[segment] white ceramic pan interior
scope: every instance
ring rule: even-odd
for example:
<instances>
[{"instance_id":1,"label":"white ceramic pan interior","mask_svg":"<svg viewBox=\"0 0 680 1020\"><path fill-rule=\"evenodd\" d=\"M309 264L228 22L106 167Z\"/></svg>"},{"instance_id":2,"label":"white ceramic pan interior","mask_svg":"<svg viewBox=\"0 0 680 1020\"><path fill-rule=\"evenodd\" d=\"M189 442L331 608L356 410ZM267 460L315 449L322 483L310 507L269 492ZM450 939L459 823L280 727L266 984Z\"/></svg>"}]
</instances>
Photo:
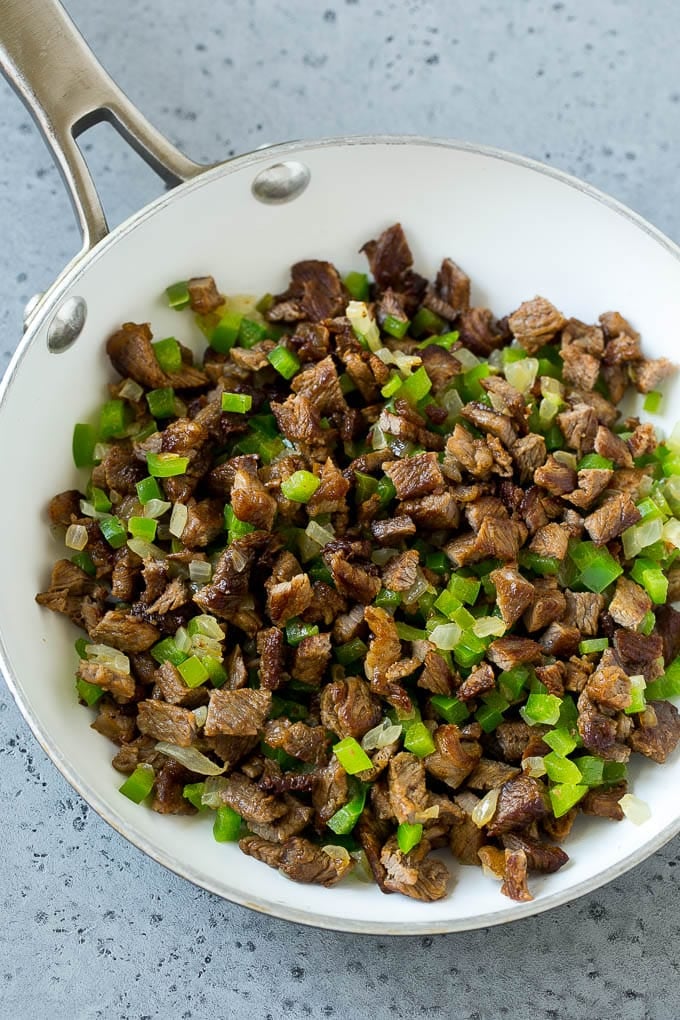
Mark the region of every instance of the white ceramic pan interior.
<instances>
[{"instance_id":1,"label":"white ceramic pan interior","mask_svg":"<svg viewBox=\"0 0 680 1020\"><path fill-rule=\"evenodd\" d=\"M113 375L102 345L123 321L149 321L158 337L172 334L199 350L200 336L188 318L166 308L162 291L172 281L210 272L224 292L261 294L285 289L290 264L302 258L329 258L343 272L364 267L359 246L397 220L403 224L420 272L432 276L444 255L453 257L473 278L473 303L486 305L502 316L525 299L542 293L567 314L592 322L602 310L619 309L642 334L647 355L675 358L680 280L680 251L670 242L630 212L577 181L519 157L460 144L417 139L379 138L300 143L257 152L206 172L162 198L104 239L69 271L41 303L0 390L0 454L6 487L0 505L2 580L0 587L0 653L5 676L24 716L47 754L86 801L133 844L178 874L230 900L289 919L325 927L386 934L452 931L499 923L546 909L597 887L644 859L680 829L680 806L674 792L680 782L679 756L662 767L646 761L632 768L632 790L651 806L652 816L644 825L580 819L566 846L571 862L555 875L532 879L534 902L514 904L477 868L452 866L451 894L437 903L421 904L351 879L332 889L295 884L231 846L214 843L208 818L160 816L118 794L121 777L111 766L112 744L88 727L94 713L76 703L73 684L76 630L63 618L37 607L33 596L48 583L51 563L64 552L47 525L45 507L52 494L85 483L73 466L70 449L73 424L92 417ZM300 162L309 172L309 185L292 201L271 205L254 198L252 184L259 172L283 161ZM80 338L61 354L48 351L48 329L66 300L76 296L85 301L88 312ZM678 386L664 402L669 417L656 420L666 428L673 423Z\"/></svg>"}]
</instances>

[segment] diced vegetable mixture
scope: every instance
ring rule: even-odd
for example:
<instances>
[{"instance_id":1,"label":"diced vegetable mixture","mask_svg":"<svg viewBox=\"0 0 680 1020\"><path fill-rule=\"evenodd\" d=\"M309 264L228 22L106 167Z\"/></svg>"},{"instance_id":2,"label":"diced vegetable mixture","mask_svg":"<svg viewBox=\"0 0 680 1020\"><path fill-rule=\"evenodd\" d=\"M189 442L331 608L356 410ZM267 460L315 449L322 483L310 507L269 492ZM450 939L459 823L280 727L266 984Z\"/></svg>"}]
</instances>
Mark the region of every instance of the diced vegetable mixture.
<instances>
[{"instance_id":1,"label":"diced vegetable mixture","mask_svg":"<svg viewBox=\"0 0 680 1020\"><path fill-rule=\"evenodd\" d=\"M605 312L594 325L567 317L542 296L525 301L505 319L471 303L469 277L447 257L431 284L415 271L403 229L397 223L363 247L371 274L355 269L344 277L328 261L298 261L285 293L255 301L224 297L211 276L174 283L166 291L180 337L199 327L207 342L200 364L176 337L154 339L149 324L126 323L106 341L118 377L95 419L75 425L72 452L84 484L53 497L48 516L68 547L38 603L66 615L88 635L77 640L76 696L97 713L92 726L117 745L113 766L126 777L120 793L159 812L211 817L214 835L298 881L334 885L351 871L381 888L427 902L446 896L449 870L442 847L461 863L481 866L512 900L530 900L527 873L555 871L569 860L561 847L579 813L643 822L647 807L627 791L627 764L634 753L662 764L680 739L680 719L671 699L680 693L680 615L670 605L680 592L680 430L660 443L653 425L617 408L629 389L644 394L644 411L658 413L671 363L643 357L638 332L617 312Z\"/></svg>"}]
</instances>

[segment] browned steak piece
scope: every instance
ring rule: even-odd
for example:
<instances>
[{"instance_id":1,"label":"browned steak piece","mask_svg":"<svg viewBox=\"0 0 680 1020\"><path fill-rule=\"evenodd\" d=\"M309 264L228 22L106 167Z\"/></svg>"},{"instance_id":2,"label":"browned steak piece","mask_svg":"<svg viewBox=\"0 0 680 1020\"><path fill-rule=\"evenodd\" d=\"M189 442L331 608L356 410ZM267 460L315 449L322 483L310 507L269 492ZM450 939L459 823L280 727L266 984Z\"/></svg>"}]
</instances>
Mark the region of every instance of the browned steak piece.
<instances>
[{"instance_id":1,"label":"browned steak piece","mask_svg":"<svg viewBox=\"0 0 680 1020\"><path fill-rule=\"evenodd\" d=\"M525 829L548 814L550 810L546 788L537 780L527 776L520 776L505 783L501 788L495 814L487 826L488 835L498 836L511 831Z\"/></svg>"},{"instance_id":2,"label":"browned steak piece","mask_svg":"<svg viewBox=\"0 0 680 1020\"><path fill-rule=\"evenodd\" d=\"M220 689L211 691L207 717L204 727L204 732L207 737L222 734L233 736L256 736L262 731L271 707L271 692L267 690L255 690L245 688L236 690L228 690Z\"/></svg>"},{"instance_id":3,"label":"browned steak piece","mask_svg":"<svg viewBox=\"0 0 680 1020\"><path fill-rule=\"evenodd\" d=\"M351 858L344 865L302 836L292 836L280 844L263 839L258 836L246 836L239 841L239 847L244 853L277 869L294 881L304 883L331 886L337 883L351 866Z\"/></svg>"},{"instance_id":4,"label":"browned steak piece","mask_svg":"<svg viewBox=\"0 0 680 1020\"><path fill-rule=\"evenodd\" d=\"M197 736L198 730L194 713L188 709L156 700L139 701L138 707L137 726L140 732L153 738L158 741L164 741L184 747L190 747Z\"/></svg>"},{"instance_id":5,"label":"browned steak piece","mask_svg":"<svg viewBox=\"0 0 680 1020\"><path fill-rule=\"evenodd\" d=\"M665 762L667 758L675 749L680 738L680 717L675 706L670 701L650 701L645 712L636 717L637 723L629 737L629 743L632 749L659 763Z\"/></svg>"}]
</instances>

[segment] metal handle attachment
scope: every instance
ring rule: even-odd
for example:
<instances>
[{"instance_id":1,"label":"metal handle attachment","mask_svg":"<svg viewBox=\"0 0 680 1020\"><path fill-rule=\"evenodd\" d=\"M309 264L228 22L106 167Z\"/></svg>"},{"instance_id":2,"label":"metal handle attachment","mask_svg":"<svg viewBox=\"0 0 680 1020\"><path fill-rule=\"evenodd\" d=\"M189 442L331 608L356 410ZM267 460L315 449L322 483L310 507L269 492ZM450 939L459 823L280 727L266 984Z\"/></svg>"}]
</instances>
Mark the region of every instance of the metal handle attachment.
<instances>
[{"instance_id":1,"label":"metal handle attachment","mask_svg":"<svg viewBox=\"0 0 680 1020\"><path fill-rule=\"evenodd\" d=\"M108 233L105 215L91 175L75 139L83 132L101 121L109 121L167 184L174 185L197 175L207 168L188 159L146 120L102 67L58 0L2 0L2 20L0 26L0 69L28 108L50 148L70 194L83 236L83 255Z\"/></svg>"}]
</instances>

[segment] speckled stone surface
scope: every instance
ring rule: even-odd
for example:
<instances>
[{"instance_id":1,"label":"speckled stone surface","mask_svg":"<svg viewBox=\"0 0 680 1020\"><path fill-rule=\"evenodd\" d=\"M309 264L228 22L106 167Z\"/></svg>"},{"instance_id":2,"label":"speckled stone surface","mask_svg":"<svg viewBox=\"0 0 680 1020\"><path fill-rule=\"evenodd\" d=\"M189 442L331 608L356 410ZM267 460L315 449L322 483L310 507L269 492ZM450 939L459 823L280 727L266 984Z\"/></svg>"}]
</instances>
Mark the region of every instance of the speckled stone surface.
<instances>
[{"instance_id":1,"label":"speckled stone surface","mask_svg":"<svg viewBox=\"0 0 680 1020\"><path fill-rule=\"evenodd\" d=\"M678 838L630 875L564 908L511 926L436 938L381 939L320 932L260 916L207 895L148 860L87 809L45 758L4 687L0 685L0 1017L5 1018L195 1018L246 1016L256 1018L498 1018L673 1020L680 1015ZM159 127L196 159L213 160L288 137L377 132L416 133L464 138L519 151L579 175L624 201L680 241L680 78L677 71L680 7L669 0L466 2L462 0L221 0L116 0L71 0L66 5L109 70ZM57 173L21 104L0 83L0 357L3 369L18 340L23 306L32 293L45 288L78 246L75 225ZM159 183L108 128L100 127L84 143L113 224L156 195Z\"/></svg>"}]
</instances>

